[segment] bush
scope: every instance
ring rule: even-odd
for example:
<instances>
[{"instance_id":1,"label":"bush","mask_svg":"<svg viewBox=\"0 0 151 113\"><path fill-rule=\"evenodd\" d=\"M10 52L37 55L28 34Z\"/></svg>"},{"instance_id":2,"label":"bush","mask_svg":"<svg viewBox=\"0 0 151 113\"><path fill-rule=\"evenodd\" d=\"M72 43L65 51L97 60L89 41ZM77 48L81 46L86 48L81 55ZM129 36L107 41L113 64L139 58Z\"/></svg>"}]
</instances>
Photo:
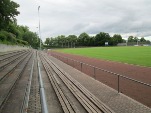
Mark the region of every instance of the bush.
<instances>
[{"instance_id":1,"label":"bush","mask_svg":"<svg viewBox=\"0 0 151 113\"><path fill-rule=\"evenodd\" d=\"M17 39L16 38L17 44L26 45L28 45L28 42L23 40Z\"/></svg>"},{"instance_id":2,"label":"bush","mask_svg":"<svg viewBox=\"0 0 151 113\"><path fill-rule=\"evenodd\" d=\"M21 42L21 40L17 39L16 40L17 44L20 44Z\"/></svg>"},{"instance_id":3,"label":"bush","mask_svg":"<svg viewBox=\"0 0 151 113\"><path fill-rule=\"evenodd\" d=\"M10 33L8 33L7 36L7 41L9 41L13 43L16 43L16 39L14 34Z\"/></svg>"},{"instance_id":4,"label":"bush","mask_svg":"<svg viewBox=\"0 0 151 113\"><path fill-rule=\"evenodd\" d=\"M16 43L16 39L14 34L4 31L0 31L0 38L2 41L6 41L5 40L10 42L11 43Z\"/></svg>"},{"instance_id":5,"label":"bush","mask_svg":"<svg viewBox=\"0 0 151 113\"><path fill-rule=\"evenodd\" d=\"M5 41L7 38L7 32L5 31L0 31L0 39L1 41Z\"/></svg>"},{"instance_id":6,"label":"bush","mask_svg":"<svg viewBox=\"0 0 151 113\"><path fill-rule=\"evenodd\" d=\"M16 39L14 34L6 31L0 31L0 42L4 43L5 44L15 44L24 45L28 45L28 42L20 39Z\"/></svg>"},{"instance_id":7,"label":"bush","mask_svg":"<svg viewBox=\"0 0 151 113\"><path fill-rule=\"evenodd\" d=\"M27 41L23 41L22 39L22 44L24 45L28 45L28 42Z\"/></svg>"},{"instance_id":8,"label":"bush","mask_svg":"<svg viewBox=\"0 0 151 113\"><path fill-rule=\"evenodd\" d=\"M7 39L5 38L7 38L4 34L0 33L0 40L3 41Z\"/></svg>"}]
</instances>

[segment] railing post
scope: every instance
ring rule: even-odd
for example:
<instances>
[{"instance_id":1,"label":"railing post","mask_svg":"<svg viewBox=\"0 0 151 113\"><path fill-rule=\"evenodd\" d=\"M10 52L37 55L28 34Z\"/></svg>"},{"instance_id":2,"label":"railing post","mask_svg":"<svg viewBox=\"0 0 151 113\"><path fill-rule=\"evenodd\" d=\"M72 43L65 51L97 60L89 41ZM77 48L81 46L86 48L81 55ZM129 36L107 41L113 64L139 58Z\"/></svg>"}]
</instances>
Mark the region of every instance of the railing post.
<instances>
[{"instance_id":1,"label":"railing post","mask_svg":"<svg viewBox=\"0 0 151 113\"><path fill-rule=\"evenodd\" d=\"M96 79L95 68L96 67L93 67L94 71L94 79Z\"/></svg>"},{"instance_id":2,"label":"railing post","mask_svg":"<svg viewBox=\"0 0 151 113\"><path fill-rule=\"evenodd\" d=\"M73 59L73 67L75 67L74 64L75 61Z\"/></svg>"},{"instance_id":3,"label":"railing post","mask_svg":"<svg viewBox=\"0 0 151 113\"><path fill-rule=\"evenodd\" d=\"M120 83L119 78L120 76L118 74L118 94L120 91L120 84L119 81Z\"/></svg>"},{"instance_id":4,"label":"railing post","mask_svg":"<svg viewBox=\"0 0 151 113\"><path fill-rule=\"evenodd\" d=\"M84 63L80 62L81 66L81 73L82 71L82 64Z\"/></svg>"},{"instance_id":5,"label":"railing post","mask_svg":"<svg viewBox=\"0 0 151 113\"><path fill-rule=\"evenodd\" d=\"M68 63L68 57L67 59L67 65Z\"/></svg>"}]
</instances>

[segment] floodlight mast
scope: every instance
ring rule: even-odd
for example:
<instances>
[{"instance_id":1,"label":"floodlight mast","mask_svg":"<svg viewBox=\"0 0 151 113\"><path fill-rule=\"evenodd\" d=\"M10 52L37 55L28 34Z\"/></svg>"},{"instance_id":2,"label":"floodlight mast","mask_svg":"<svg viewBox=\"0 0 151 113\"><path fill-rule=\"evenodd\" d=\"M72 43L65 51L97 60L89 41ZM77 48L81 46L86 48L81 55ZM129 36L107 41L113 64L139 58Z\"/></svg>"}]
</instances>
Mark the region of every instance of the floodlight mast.
<instances>
[{"instance_id":1,"label":"floodlight mast","mask_svg":"<svg viewBox=\"0 0 151 113\"><path fill-rule=\"evenodd\" d=\"M40 13L39 15L40 6L38 6L38 11L39 23L39 32L40 44L40 51L41 49L41 38L40 25Z\"/></svg>"}]
</instances>

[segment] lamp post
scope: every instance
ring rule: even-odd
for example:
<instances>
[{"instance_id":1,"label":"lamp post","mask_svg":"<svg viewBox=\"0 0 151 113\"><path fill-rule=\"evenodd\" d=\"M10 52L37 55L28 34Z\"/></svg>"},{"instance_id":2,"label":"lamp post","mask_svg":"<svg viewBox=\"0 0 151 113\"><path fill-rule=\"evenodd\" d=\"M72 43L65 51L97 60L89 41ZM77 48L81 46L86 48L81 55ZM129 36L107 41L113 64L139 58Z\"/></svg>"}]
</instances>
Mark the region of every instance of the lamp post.
<instances>
[{"instance_id":1,"label":"lamp post","mask_svg":"<svg viewBox=\"0 0 151 113\"><path fill-rule=\"evenodd\" d=\"M39 27L36 27L36 31L37 39L37 47L39 45L39 41L38 43L39 39ZM37 48L38 50L38 47Z\"/></svg>"},{"instance_id":2,"label":"lamp post","mask_svg":"<svg viewBox=\"0 0 151 113\"><path fill-rule=\"evenodd\" d=\"M40 44L40 51L41 49L41 38L40 25L40 16L39 12L40 6L38 6L38 11L39 23L39 32Z\"/></svg>"},{"instance_id":3,"label":"lamp post","mask_svg":"<svg viewBox=\"0 0 151 113\"><path fill-rule=\"evenodd\" d=\"M138 29L137 32L137 47L138 45L138 40L139 42L138 35Z\"/></svg>"},{"instance_id":4,"label":"lamp post","mask_svg":"<svg viewBox=\"0 0 151 113\"><path fill-rule=\"evenodd\" d=\"M126 46L128 46L128 38L126 41Z\"/></svg>"},{"instance_id":5,"label":"lamp post","mask_svg":"<svg viewBox=\"0 0 151 113\"><path fill-rule=\"evenodd\" d=\"M137 45L138 47L138 43L139 39L137 39Z\"/></svg>"}]
</instances>

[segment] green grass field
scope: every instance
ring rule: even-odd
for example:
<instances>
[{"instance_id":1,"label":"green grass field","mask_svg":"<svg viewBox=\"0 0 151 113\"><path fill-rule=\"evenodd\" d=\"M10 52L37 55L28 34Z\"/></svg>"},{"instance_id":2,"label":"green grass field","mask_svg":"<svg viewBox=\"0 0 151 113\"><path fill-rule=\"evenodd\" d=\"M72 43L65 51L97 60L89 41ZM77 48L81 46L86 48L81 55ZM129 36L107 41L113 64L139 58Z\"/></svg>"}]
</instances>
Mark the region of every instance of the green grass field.
<instances>
[{"instance_id":1,"label":"green grass field","mask_svg":"<svg viewBox=\"0 0 151 113\"><path fill-rule=\"evenodd\" d=\"M151 47L143 47L139 46L141 47L102 47L86 48L81 48L65 49L57 49L57 51L65 53L74 54L84 56L95 58L108 60L120 62L131 64L144 66L151 67Z\"/></svg>"}]
</instances>

